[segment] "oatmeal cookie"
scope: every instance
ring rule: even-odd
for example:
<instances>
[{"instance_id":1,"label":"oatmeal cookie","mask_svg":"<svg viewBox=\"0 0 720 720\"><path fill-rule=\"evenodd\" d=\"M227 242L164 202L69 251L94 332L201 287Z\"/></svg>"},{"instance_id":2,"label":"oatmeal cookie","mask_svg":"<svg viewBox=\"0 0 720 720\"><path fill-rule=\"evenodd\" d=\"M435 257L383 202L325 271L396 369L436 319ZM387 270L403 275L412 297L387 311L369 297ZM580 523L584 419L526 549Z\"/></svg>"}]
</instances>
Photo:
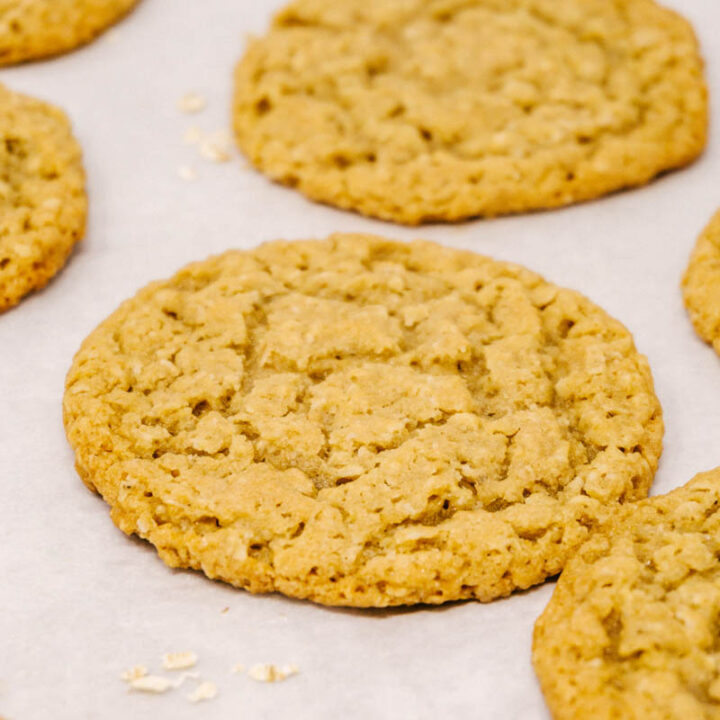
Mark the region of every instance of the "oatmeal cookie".
<instances>
[{"instance_id":1,"label":"oatmeal cookie","mask_svg":"<svg viewBox=\"0 0 720 720\"><path fill-rule=\"evenodd\" d=\"M63 266L74 246L84 235L87 206L81 150L71 131L70 122L64 113L56 107L11 91L0 85L0 312L16 305L28 292L44 287Z\"/></svg>"},{"instance_id":2,"label":"oatmeal cookie","mask_svg":"<svg viewBox=\"0 0 720 720\"><path fill-rule=\"evenodd\" d=\"M234 126L238 144L254 165L277 181L297 188L311 198L380 218L411 224L505 214L566 205L648 182L660 172L690 163L702 150L706 142L707 103L702 61L693 29L682 17L650 0L298 0L279 13L266 37L252 41L235 74Z\"/></svg>"},{"instance_id":3,"label":"oatmeal cookie","mask_svg":"<svg viewBox=\"0 0 720 720\"><path fill-rule=\"evenodd\" d=\"M698 240L683 280L683 288L685 303L697 333L720 354L720 212L718 212Z\"/></svg>"},{"instance_id":4,"label":"oatmeal cookie","mask_svg":"<svg viewBox=\"0 0 720 720\"><path fill-rule=\"evenodd\" d=\"M102 323L83 344L68 375L64 405L65 424L82 479L106 498L117 526L151 541L169 566L192 568L255 592L276 591L326 604L380 606L474 598L487 601L539 582L561 570L568 556L606 514L647 494L661 452L662 418L648 366L624 327L578 293L556 287L521 267L425 242L406 244L362 235L336 235L324 241L271 242L251 251L233 251L189 266L170 279L149 285Z\"/></svg>"},{"instance_id":5,"label":"oatmeal cookie","mask_svg":"<svg viewBox=\"0 0 720 720\"><path fill-rule=\"evenodd\" d=\"M717 646L720 612L720 469L698 475L685 488L623 508L615 519L591 538L567 564L548 606L535 627L534 663L552 714L558 720L715 720L720 718L720 654Z\"/></svg>"},{"instance_id":6,"label":"oatmeal cookie","mask_svg":"<svg viewBox=\"0 0 720 720\"><path fill-rule=\"evenodd\" d=\"M67 52L90 41L126 14L137 4L138 0L0 0L0 66L12 64Z\"/></svg>"}]
</instances>

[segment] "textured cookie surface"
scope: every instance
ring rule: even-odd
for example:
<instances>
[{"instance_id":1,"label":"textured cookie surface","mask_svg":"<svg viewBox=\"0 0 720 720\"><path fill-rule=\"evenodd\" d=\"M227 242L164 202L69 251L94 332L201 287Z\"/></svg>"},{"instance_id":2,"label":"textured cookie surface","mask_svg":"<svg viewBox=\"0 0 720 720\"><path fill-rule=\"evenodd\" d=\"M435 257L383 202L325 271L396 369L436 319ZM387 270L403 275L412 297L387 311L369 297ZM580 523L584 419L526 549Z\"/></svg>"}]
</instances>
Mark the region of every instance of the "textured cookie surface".
<instances>
[{"instance_id":1,"label":"textured cookie surface","mask_svg":"<svg viewBox=\"0 0 720 720\"><path fill-rule=\"evenodd\" d=\"M684 299L693 324L699 335L714 347L720 355L720 211L700 236L691 257L683 282Z\"/></svg>"},{"instance_id":2,"label":"textured cookie surface","mask_svg":"<svg viewBox=\"0 0 720 720\"><path fill-rule=\"evenodd\" d=\"M0 0L0 65L12 64L65 52L88 42L127 13L139 0Z\"/></svg>"},{"instance_id":3,"label":"textured cookie surface","mask_svg":"<svg viewBox=\"0 0 720 720\"><path fill-rule=\"evenodd\" d=\"M0 311L15 305L24 295L45 285L64 264L74 245L81 239L84 232L87 204L80 147L72 134L69 121L62 111L48 104L10 91L0 85Z\"/></svg>"},{"instance_id":4,"label":"textured cookie surface","mask_svg":"<svg viewBox=\"0 0 720 720\"><path fill-rule=\"evenodd\" d=\"M697 476L686 486L671 493L627 507L603 531L595 534L567 564L548 606L535 626L534 663L554 719L563 720L708 720L720 717L720 469Z\"/></svg>"},{"instance_id":5,"label":"textured cookie surface","mask_svg":"<svg viewBox=\"0 0 720 720\"><path fill-rule=\"evenodd\" d=\"M706 95L698 47L691 27L679 16L647 0L297 0L278 15L268 35L252 43L236 71L235 132L240 146L256 166L275 180L296 187L311 198L403 223L468 218L559 206L647 182L659 172L690 162L704 147L707 121Z\"/></svg>"},{"instance_id":6,"label":"textured cookie surface","mask_svg":"<svg viewBox=\"0 0 720 720\"><path fill-rule=\"evenodd\" d=\"M151 285L125 304L86 339L68 375L64 407L66 427L82 478L104 496L120 529L150 539L168 564L191 567L253 591L277 591L325 603L376 606L470 598L489 600L532 585L559 571L568 555L607 512L647 494L661 449L662 419L648 367L625 328L579 294L555 287L522 268L428 243L403 244L372 237L339 235L325 241L275 242L249 252L234 251L188 267L169 280Z\"/></svg>"}]
</instances>

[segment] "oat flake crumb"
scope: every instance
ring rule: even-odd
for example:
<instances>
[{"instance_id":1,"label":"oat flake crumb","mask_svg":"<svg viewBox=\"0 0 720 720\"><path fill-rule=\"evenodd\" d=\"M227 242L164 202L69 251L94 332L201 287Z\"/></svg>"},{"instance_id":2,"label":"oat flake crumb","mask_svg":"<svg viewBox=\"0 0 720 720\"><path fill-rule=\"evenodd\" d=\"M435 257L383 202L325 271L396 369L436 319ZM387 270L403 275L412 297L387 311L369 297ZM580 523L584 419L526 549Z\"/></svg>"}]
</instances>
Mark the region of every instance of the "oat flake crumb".
<instances>
[{"instance_id":1,"label":"oat flake crumb","mask_svg":"<svg viewBox=\"0 0 720 720\"><path fill-rule=\"evenodd\" d=\"M249 677L259 682L266 682L270 683L282 681L294 675L298 674L299 668L294 665L290 665L278 666L270 664L255 664L248 672Z\"/></svg>"},{"instance_id":2,"label":"oat flake crumb","mask_svg":"<svg viewBox=\"0 0 720 720\"><path fill-rule=\"evenodd\" d=\"M196 687L192 692L187 695L187 699L192 702L199 702L205 700L213 699L217 694L217 687L213 682L205 681Z\"/></svg>"},{"instance_id":3,"label":"oat flake crumb","mask_svg":"<svg viewBox=\"0 0 720 720\"><path fill-rule=\"evenodd\" d=\"M165 692L174 687L174 683L170 679L158 676L148 675L129 680L130 687L134 690L144 692L160 694Z\"/></svg>"},{"instance_id":4,"label":"oat flake crumb","mask_svg":"<svg viewBox=\"0 0 720 720\"><path fill-rule=\"evenodd\" d=\"M189 182L194 181L197 177L197 173L193 168L189 166L185 165L178 167L178 175L181 179Z\"/></svg>"},{"instance_id":5,"label":"oat flake crumb","mask_svg":"<svg viewBox=\"0 0 720 720\"><path fill-rule=\"evenodd\" d=\"M182 686L186 680L199 680L201 676L199 672L193 671L187 672L182 672L179 676L174 682L174 687L178 688Z\"/></svg>"},{"instance_id":6,"label":"oat flake crumb","mask_svg":"<svg viewBox=\"0 0 720 720\"><path fill-rule=\"evenodd\" d=\"M197 126L192 126L187 128L183 136L183 140L184 144L189 145L193 145L199 143L203 136L202 132Z\"/></svg>"},{"instance_id":7,"label":"oat flake crumb","mask_svg":"<svg viewBox=\"0 0 720 720\"><path fill-rule=\"evenodd\" d=\"M199 153L204 159L219 163L231 160L231 150L233 141L231 136L226 130L220 130L213 132L206 132L194 126L187 129L183 136L183 143L187 145L197 145Z\"/></svg>"},{"instance_id":8,"label":"oat flake crumb","mask_svg":"<svg viewBox=\"0 0 720 720\"><path fill-rule=\"evenodd\" d=\"M206 135L200 142L199 150L202 157L213 162L227 162L231 159L230 151L232 140L229 134L223 130Z\"/></svg>"},{"instance_id":9,"label":"oat flake crumb","mask_svg":"<svg viewBox=\"0 0 720 720\"><path fill-rule=\"evenodd\" d=\"M191 651L181 652L167 653L163 655L162 660L163 667L168 670L183 670L191 668L195 666L198 659L197 654Z\"/></svg>"},{"instance_id":10,"label":"oat flake crumb","mask_svg":"<svg viewBox=\"0 0 720 720\"><path fill-rule=\"evenodd\" d=\"M191 114L200 112L205 109L207 102L203 96L194 92L189 92L182 96L178 102L178 107L181 112Z\"/></svg>"},{"instance_id":11,"label":"oat flake crumb","mask_svg":"<svg viewBox=\"0 0 720 720\"><path fill-rule=\"evenodd\" d=\"M241 674L245 672L246 668L247 667L243 664L239 663L234 666L233 667L231 671L232 673L237 674Z\"/></svg>"},{"instance_id":12,"label":"oat flake crumb","mask_svg":"<svg viewBox=\"0 0 720 720\"><path fill-rule=\"evenodd\" d=\"M135 665L122 673L121 678L123 680L126 682L130 682L139 678L145 677L148 673L147 667L140 665Z\"/></svg>"}]
</instances>

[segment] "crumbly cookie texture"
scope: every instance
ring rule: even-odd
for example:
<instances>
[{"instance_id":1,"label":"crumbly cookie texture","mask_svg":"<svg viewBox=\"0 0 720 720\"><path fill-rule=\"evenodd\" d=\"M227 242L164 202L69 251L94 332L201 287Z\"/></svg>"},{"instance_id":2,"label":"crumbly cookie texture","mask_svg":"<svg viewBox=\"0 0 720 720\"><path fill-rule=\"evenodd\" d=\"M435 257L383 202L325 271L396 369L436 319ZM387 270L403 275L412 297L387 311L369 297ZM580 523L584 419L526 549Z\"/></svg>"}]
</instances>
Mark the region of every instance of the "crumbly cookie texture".
<instances>
[{"instance_id":1,"label":"crumbly cookie texture","mask_svg":"<svg viewBox=\"0 0 720 720\"><path fill-rule=\"evenodd\" d=\"M122 17L137 4L137 0L0 0L0 65L8 65L62 53L73 49L90 41Z\"/></svg>"},{"instance_id":2,"label":"crumbly cookie texture","mask_svg":"<svg viewBox=\"0 0 720 720\"><path fill-rule=\"evenodd\" d=\"M72 134L69 121L64 113L56 107L11 91L0 85L0 311L6 310L31 291L44 287L65 263L73 247L84 235L87 207L85 180L80 147Z\"/></svg>"},{"instance_id":3,"label":"crumbly cookie texture","mask_svg":"<svg viewBox=\"0 0 720 720\"><path fill-rule=\"evenodd\" d=\"M65 424L81 477L107 499L117 526L151 541L169 566L194 568L254 592L276 591L330 605L382 606L472 598L488 601L553 576L606 512L647 495L661 451L662 420L648 365L625 328L579 294L553 286L524 268L425 242L406 244L363 235L336 235L324 241L271 242L251 251L232 251L185 268L170 280L154 283L127 302L85 340L68 375L64 405Z\"/></svg>"},{"instance_id":4,"label":"crumbly cookie texture","mask_svg":"<svg viewBox=\"0 0 720 720\"><path fill-rule=\"evenodd\" d=\"M297 188L311 198L376 217L410 224L487 216L561 206L650 181L658 172L687 164L700 153L706 141L707 105L701 58L691 26L678 15L647 0L298 0L278 15L268 35L251 43L235 74L234 123L238 144L256 167L277 181Z\"/></svg>"},{"instance_id":5,"label":"crumbly cookie texture","mask_svg":"<svg viewBox=\"0 0 720 720\"><path fill-rule=\"evenodd\" d=\"M720 212L718 212L698 240L691 257L689 265L683 280L684 299L692 322L698 334L720 354Z\"/></svg>"},{"instance_id":6,"label":"crumbly cookie texture","mask_svg":"<svg viewBox=\"0 0 720 720\"><path fill-rule=\"evenodd\" d=\"M602 531L595 533L566 566L548 606L536 624L533 658L547 701L555 720L710 720L720 718L720 652L718 642L720 604L720 469L696 476L686 487L624 509Z\"/></svg>"}]
</instances>

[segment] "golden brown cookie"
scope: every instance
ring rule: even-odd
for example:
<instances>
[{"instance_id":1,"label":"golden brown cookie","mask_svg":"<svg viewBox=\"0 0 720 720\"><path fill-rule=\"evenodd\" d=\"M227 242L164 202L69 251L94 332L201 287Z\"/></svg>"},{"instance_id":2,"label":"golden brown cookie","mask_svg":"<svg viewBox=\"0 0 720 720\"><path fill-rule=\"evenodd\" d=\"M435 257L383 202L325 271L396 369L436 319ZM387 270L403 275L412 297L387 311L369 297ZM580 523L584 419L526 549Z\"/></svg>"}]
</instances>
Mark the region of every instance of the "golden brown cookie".
<instances>
[{"instance_id":1,"label":"golden brown cookie","mask_svg":"<svg viewBox=\"0 0 720 720\"><path fill-rule=\"evenodd\" d=\"M80 147L72 134L69 120L61 110L49 104L15 93L0 85L0 312L14 305L29 292L44 287L65 263L72 249L84 234L87 207Z\"/></svg>"},{"instance_id":2,"label":"golden brown cookie","mask_svg":"<svg viewBox=\"0 0 720 720\"><path fill-rule=\"evenodd\" d=\"M559 571L569 555L607 513L648 493L661 449L662 419L648 366L626 329L581 295L552 285L520 267L425 242L406 244L362 235L336 235L324 241L272 242L251 251L233 251L187 267L169 280L153 283L127 302L86 339L68 375L64 407L66 428L82 479L104 496L120 529L152 541L168 565L194 568L254 592L276 591L326 604L380 606L474 598L486 601L539 582Z\"/></svg>"},{"instance_id":3,"label":"golden brown cookie","mask_svg":"<svg viewBox=\"0 0 720 720\"><path fill-rule=\"evenodd\" d=\"M594 535L566 565L548 607L536 624L533 655L535 666L554 720L704 720L720 719L720 650L718 634L720 618L720 469L696 476L686 487L623 509L615 520Z\"/></svg>"},{"instance_id":4,"label":"golden brown cookie","mask_svg":"<svg viewBox=\"0 0 720 720\"><path fill-rule=\"evenodd\" d=\"M720 211L700 236L692 254L689 265L683 280L683 288L685 303L696 331L704 340L712 345L716 351L720 354Z\"/></svg>"},{"instance_id":5,"label":"golden brown cookie","mask_svg":"<svg viewBox=\"0 0 720 720\"><path fill-rule=\"evenodd\" d=\"M266 37L252 42L235 75L234 123L238 144L256 166L276 181L298 188L310 198L400 223L447 221L561 206L647 182L661 171L687 164L701 152L706 140L707 106L701 59L693 30L682 17L648 0L336 0L297 0L279 14Z\"/></svg>"},{"instance_id":6,"label":"golden brown cookie","mask_svg":"<svg viewBox=\"0 0 720 720\"><path fill-rule=\"evenodd\" d=\"M136 5L139 0L0 0L0 66L36 59L69 51L90 41L122 17Z\"/></svg>"}]
</instances>

